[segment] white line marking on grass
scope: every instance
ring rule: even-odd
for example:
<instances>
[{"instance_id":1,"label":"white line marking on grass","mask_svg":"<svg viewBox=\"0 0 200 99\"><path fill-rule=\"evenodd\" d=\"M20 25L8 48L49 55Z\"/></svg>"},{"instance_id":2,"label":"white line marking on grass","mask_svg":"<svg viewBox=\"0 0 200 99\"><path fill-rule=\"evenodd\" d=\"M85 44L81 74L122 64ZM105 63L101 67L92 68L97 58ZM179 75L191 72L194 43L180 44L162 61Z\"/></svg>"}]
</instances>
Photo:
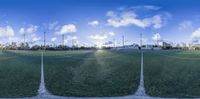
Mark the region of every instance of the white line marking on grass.
<instances>
[{"instance_id":1,"label":"white line marking on grass","mask_svg":"<svg viewBox=\"0 0 200 99\"><path fill-rule=\"evenodd\" d=\"M41 54L41 76L40 85L38 91L38 96L50 95L50 94L47 90L45 86L44 76L44 72L43 59L43 51Z\"/></svg>"},{"instance_id":2,"label":"white line marking on grass","mask_svg":"<svg viewBox=\"0 0 200 99\"><path fill-rule=\"evenodd\" d=\"M141 52L141 67L140 78L140 82L137 90L135 94L137 96L148 96L145 91L144 82L143 68L143 52Z\"/></svg>"}]
</instances>

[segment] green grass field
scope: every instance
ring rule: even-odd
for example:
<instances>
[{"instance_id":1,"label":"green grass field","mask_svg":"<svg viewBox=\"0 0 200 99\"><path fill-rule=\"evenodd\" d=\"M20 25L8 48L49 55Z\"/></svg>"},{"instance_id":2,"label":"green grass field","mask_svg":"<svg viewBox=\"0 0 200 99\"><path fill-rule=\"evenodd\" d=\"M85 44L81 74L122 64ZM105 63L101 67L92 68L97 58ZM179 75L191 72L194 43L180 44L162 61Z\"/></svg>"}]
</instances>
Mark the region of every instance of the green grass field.
<instances>
[{"instance_id":1,"label":"green grass field","mask_svg":"<svg viewBox=\"0 0 200 99\"><path fill-rule=\"evenodd\" d=\"M82 97L91 96L121 96L125 95L132 94L137 90L140 78L140 61L141 56L140 52L134 51L120 51L98 50L89 50L87 51L48 51L44 52L44 70L45 80L46 86L49 92L55 95L64 96L84 96ZM145 87L147 94L151 96L162 97L200 97L200 52L196 51L144 51L144 77ZM36 96L40 81L41 51L5 51L4 53L0 52L0 97L25 97Z\"/></svg>"},{"instance_id":2,"label":"green grass field","mask_svg":"<svg viewBox=\"0 0 200 99\"><path fill-rule=\"evenodd\" d=\"M37 90L39 86L40 76L40 56L33 56L28 52L12 52L8 51L10 52L3 52L5 53L0 52L0 97L27 97L34 96L37 94Z\"/></svg>"},{"instance_id":3,"label":"green grass field","mask_svg":"<svg viewBox=\"0 0 200 99\"><path fill-rule=\"evenodd\" d=\"M114 51L98 50L96 51L85 51L51 52L46 52L44 55L45 77L47 89L54 95L67 96L116 96L127 95L135 92L137 88L139 83L140 65L140 52L120 52Z\"/></svg>"},{"instance_id":4,"label":"green grass field","mask_svg":"<svg viewBox=\"0 0 200 99\"><path fill-rule=\"evenodd\" d=\"M200 95L200 52L194 51L159 51L161 52L156 51L154 52L145 52L144 55L144 78L146 91L149 95L153 96L166 97L199 97Z\"/></svg>"}]
</instances>

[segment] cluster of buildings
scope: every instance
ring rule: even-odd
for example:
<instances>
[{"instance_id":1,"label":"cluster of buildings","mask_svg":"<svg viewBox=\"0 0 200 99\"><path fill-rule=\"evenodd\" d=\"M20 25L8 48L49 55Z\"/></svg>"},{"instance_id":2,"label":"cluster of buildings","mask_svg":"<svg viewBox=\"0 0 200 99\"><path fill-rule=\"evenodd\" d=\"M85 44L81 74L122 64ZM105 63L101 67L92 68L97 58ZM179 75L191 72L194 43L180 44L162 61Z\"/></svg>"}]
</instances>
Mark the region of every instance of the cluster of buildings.
<instances>
[{"instance_id":1,"label":"cluster of buildings","mask_svg":"<svg viewBox=\"0 0 200 99\"><path fill-rule=\"evenodd\" d=\"M168 42L162 41L163 42L159 42L159 44L148 44L142 45L142 46L141 48L139 44L135 44L135 43L130 45L126 45L118 47L115 48L117 49L139 49L143 48L141 49L152 50L167 50L174 49L189 50L200 50L200 44L188 44L184 43L178 44L173 44L172 42Z\"/></svg>"},{"instance_id":2,"label":"cluster of buildings","mask_svg":"<svg viewBox=\"0 0 200 99\"><path fill-rule=\"evenodd\" d=\"M120 49L139 49L154 50L160 50L175 49L190 50L200 50L200 45L199 43L189 44L183 43L177 44L171 43L173 42L160 41L159 43L155 44L143 44L141 47L140 45L136 43L130 44L124 44L120 46L115 46L115 44L108 42L110 43L106 45L108 46L102 46L105 48ZM24 49L26 46L26 50L27 49L31 48L28 43L24 44L22 43L18 44L15 42L11 42L13 43L2 45L1 43L0 45L0 49L6 48L7 49ZM32 48L35 48L35 46L32 46ZM37 46L42 47L42 44L41 46L37 45ZM51 47L50 45L47 46ZM83 47L86 48L88 47ZM55 45L54 47L56 47Z\"/></svg>"}]
</instances>

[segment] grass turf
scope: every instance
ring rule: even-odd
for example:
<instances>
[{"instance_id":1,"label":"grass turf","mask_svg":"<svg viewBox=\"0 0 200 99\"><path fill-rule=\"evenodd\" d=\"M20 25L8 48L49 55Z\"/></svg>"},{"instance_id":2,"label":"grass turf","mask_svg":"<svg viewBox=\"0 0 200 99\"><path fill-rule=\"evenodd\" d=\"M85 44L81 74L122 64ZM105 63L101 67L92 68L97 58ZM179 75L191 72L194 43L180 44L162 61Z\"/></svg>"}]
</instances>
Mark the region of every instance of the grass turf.
<instances>
[{"instance_id":1,"label":"grass turf","mask_svg":"<svg viewBox=\"0 0 200 99\"><path fill-rule=\"evenodd\" d=\"M48 90L53 94L63 96L84 96L82 97L89 96L116 96L127 95L135 92L137 88L139 83L140 65L140 52L124 52L112 51L98 50L96 51L72 51L64 52L66 51L60 52L46 52L44 55L44 69L46 85Z\"/></svg>"},{"instance_id":2,"label":"grass turf","mask_svg":"<svg viewBox=\"0 0 200 99\"><path fill-rule=\"evenodd\" d=\"M139 81L140 65L140 53L132 51L111 51L100 50L96 51L46 51L44 55L45 76L45 80L48 90L52 93L56 95L67 96L118 96L130 94L135 92L138 86ZM161 51L151 52L144 52L144 76L145 86L147 94L152 96L167 97L200 97L200 69L198 64L200 63L200 52L194 51ZM41 53L34 51L8 51L4 52L0 52L0 97L28 97L37 95L37 90L39 86L40 76L40 71Z\"/></svg>"},{"instance_id":3,"label":"grass turf","mask_svg":"<svg viewBox=\"0 0 200 99\"><path fill-rule=\"evenodd\" d=\"M144 55L144 76L145 86L147 94L152 95L150 96L169 97L199 97L200 95L200 52L194 51L159 51L161 52L155 51L157 52L145 52Z\"/></svg>"},{"instance_id":4,"label":"grass turf","mask_svg":"<svg viewBox=\"0 0 200 99\"><path fill-rule=\"evenodd\" d=\"M39 56L35 54L30 55L32 54L30 52L12 51L8 51L4 52L0 52L0 97L10 97L8 98L15 97L29 97L34 96L37 94L37 90L39 86L40 76L40 56Z\"/></svg>"}]
</instances>

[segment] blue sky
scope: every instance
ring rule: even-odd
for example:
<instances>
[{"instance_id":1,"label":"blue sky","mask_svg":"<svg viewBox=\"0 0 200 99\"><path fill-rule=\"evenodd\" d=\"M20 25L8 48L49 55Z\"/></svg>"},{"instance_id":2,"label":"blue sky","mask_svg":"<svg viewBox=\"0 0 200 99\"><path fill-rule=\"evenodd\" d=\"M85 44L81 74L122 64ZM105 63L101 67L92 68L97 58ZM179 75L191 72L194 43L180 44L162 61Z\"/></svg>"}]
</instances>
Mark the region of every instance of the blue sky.
<instances>
[{"instance_id":1,"label":"blue sky","mask_svg":"<svg viewBox=\"0 0 200 99\"><path fill-rule=\"evenodd\" d=\"M75 44L82 45L92 46L96 44L100 46L105 43L114 42L118 45L121 45L121 38L123 34L125 38L125 44L139 43L139 34L143 33L144 44L145 43L153 44L157 41L163 41L178 43L184 42L187 43L191 43L195 41L197 44L200 37L200 12L199 14L200 6L200 0L131 0L0 0L0 43L5 44L11 42L23 42L23 34L25 33L27 37L26 41L32 44L41 44L43 37L43 31L47 32L47 40L49 44L61 44L61 35L65 34L66 39L65 44L71 46L72 39L75 43Z\"/></svg>"}]
</instances>

